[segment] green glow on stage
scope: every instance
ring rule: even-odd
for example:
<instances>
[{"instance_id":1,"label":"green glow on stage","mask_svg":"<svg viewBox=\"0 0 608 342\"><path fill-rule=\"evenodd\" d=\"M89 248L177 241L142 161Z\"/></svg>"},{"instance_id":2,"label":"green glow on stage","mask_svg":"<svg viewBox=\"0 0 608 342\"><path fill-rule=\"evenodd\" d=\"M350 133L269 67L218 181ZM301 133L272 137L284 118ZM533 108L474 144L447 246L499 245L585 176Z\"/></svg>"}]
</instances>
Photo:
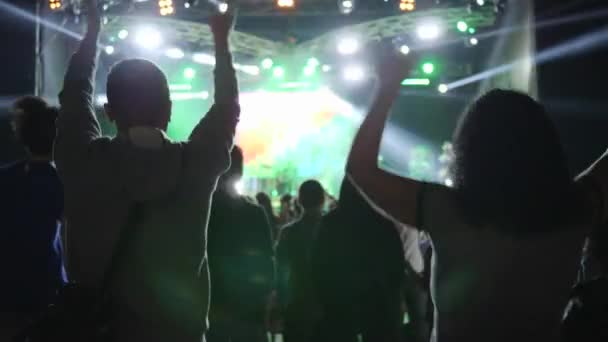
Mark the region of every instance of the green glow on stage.
<instances>
[{"instance_id":1,"label":"green glow on stage","mask_svg":"<svg viewBox=\"0 0 608 342\"><path fill-rule=\"evenodd\" d=\"M433 63L429 62L426 62L422 64L422 70L425 74L429 75L434 73L435 69L435 65Z\"/></svg>"},{"instance_id":2,"label":"green glow on stage","mask_svg":"<svg viewBox=\"0 0 608 342\"><path fill-rule=\"evenodd\" d=\"M468 28L468 26L466 22L464 21L458 21L457 25L457 29L461 32L466 32Z\"/></svg>"},{"instance_id":3,"label":"green glow on stage","mask_svg":"<svg viewBox=\"0 0 608 342\"><path fill-rule=\"evenodd\" d=\"M261 64L264 69L268 69L272 68L273 64L273 60L270 58L266 58L262 60Z\"/></svg>"},{"instance_id":4,"label":"green glow on stage","mask_svg":"<svg viewBox=\"0 0 608 342\"><path fill-rule=\"evenodd\" d=\"M196 76L196 72L194 68L189 67L184 69L183 76L187 79L192 79Z\"/></svg>"},{"instance_id":5,"label":"green glow on stage","mask_svg":"<svg viewBox=\"0 0 608 342\"><path fill-rule=\"evenodd\" d=\"M283 78L285 74L285 69L282 67L280 66L278 66L273 69L273 76L276 78Z\"/></svg>"},{"instance_id":6,"label":"green glow on stage","mask_svg":"<svg viewBox=\"0 0 608 342\"><path fill-rule=\"evenodd\" d=\"M431 82L430 79L426 78L409 78L411 79L407 79L403 80L401 84L405 86L411 85L412 86L426 86L430 85Z\"/></svg>"}]
</instances>

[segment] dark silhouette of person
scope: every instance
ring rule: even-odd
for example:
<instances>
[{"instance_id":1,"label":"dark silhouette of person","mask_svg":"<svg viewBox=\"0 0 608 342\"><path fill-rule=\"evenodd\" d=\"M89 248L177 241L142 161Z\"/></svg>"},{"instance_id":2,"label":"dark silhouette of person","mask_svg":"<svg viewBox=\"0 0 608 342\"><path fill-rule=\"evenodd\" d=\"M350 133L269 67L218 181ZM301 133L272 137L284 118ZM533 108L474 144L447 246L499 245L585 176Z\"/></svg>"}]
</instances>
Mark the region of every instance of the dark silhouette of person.
<instances>
[{"instance_id":1,"label":"dark silhouette of person","mask_svg":"<svg viewBox=\"0 0 608 342\"><path fill-rule=\"evenodd\" d=\"M303 210L302 217L282 229L276 249L278 276L278 300L280 307L284 307L284 330L283 334L287 342L298 341L314 341L314 332L321 317L320 308L312 281L311 256L321 223L325 198L325 192L321 184L314 180L307 180L300 187L298 197Z\"/></svg>"},{"instance_id":2,"label":"dark silhouette of person","mask_svg":"<svg viewBox=\"0 0 608 342\"><path fill-rule=\"evenodd\" d=\"M402 334L402 322L403 314L401 306L405 266L405 260L401 240L394 223L375 212L353 187L349 181L344 180L341 187L337 209L326 215L321 226L313 256L313 277L322 307L323 317L319 330L318 341L400 341Z\"/></svg>"},{"instance_id":3,"label":"dark silhouette of person","mask_svg":"<svg viewBox=\"0 0 608 342\"><path fill-rule=\"evenodd\" d=\"M236 145L231 154L231 167L220 179L216 193L214 194L208 231L208 249L211 285L210 330L208 336L208 342L267 341L265 321L266 304L274 285L274 270L271 228L263 209L236 191L235 184L243 176L243 153Z\"/></svg>"},{"instance_id":4,"label":"dark silhouette of person","mask_svg":"<svg viewBox=\"0 0 608 342\"><path fill-rule=\"evenodd\" d=\"M57 291L66 281L63 269L60 231L63 218L63 189L52 158L52 148L55 136L55 123L58 113L58 109L48 105L42 98L28 96L17 100L13 107L14 113L13 127L18 140L25 148L27 157L0 168L0 205L2 245L0 249L0 266L6 276L0 285L0 340L8 340L25 325L28 321L54 301Z\"/></svg>"},{"instance_id":5,"label":"dark silhouette of person","mask_svg":"<svg viewBox=\"0 0 608 342\"><path fill-rule=\"evenodd\" d=\"M284 226L290 223L297 218L294 209L293 197L289 194L283 194L280 199L279 224L280 226Z\"/></svg>"},{"instance_id":6,"label":"dark silhouette of person","mask_svg":"<svg viewBox=\"0 0 608 342\"><path fill-rule=\"evenodd\" d=\"M455 160L451 168L454 188L426 183L390 174L378 166L377 159L381 138L389 111L400 90L400 82L412 68L412 60L388 53L378 66L380 91L354 140L347 164L347 174L369 203L381 213L394 220L428 232L433 244L432 295L435 306L435 319L432 341L559 341L561 315L577 275L581 245L591 226L603 221L608 214L608 207L603 199L608 193L607 158L603 158L574 182L570 176L565 156L556 131L542 106L526 94L505 90L492 90L475 101L461 118L454 135Z\"/></svg>"},{"instance_id":7,"label":"dark silhouette of person","mask_svg":"<svg viewBox=\"0 0 608 342\"><path fill-rule=\"evenodd\" d=\"M256 196L256 200L259 205L263 208L269 221L271 225L272 231L272 238L274 242L277 239L279 234L279 226L278 217L274 213L270 196L263 192L259 192Z\"/></svg>"},{"instance_id":8,"label":"dark silhouette of person","mask_svg":"<svg viewBox=\"0 0 608 342\"><path fill-rule=\"evenodd\" d=\"M57 135L54 152L58 171L64 184L67 228L68 270L71 278L83 288L98 289L117 240L124 231L131 230L131 236L110 282L109 295L113 301L115 341L200 341L206 327L208 304L208 275L206 255L208 214L211 197L220 176L229 167L231 150L239 113L237 82L227 39L233 24L233 17L229 14L210 17L210 25L215 44L215 100L213 106L195 127L187 142L171 142L165 134L171 115L172 106L166 77L156 65L144 59L126 59L114 65L108 74L106 114L117 125L118 135L114 138L103 137L93 109L94 83L100 26L100 18L95 0L88 0L88 30L77 51L71 58L59 98L61 107L57 123Z\"/></svg>"}]
</instances>

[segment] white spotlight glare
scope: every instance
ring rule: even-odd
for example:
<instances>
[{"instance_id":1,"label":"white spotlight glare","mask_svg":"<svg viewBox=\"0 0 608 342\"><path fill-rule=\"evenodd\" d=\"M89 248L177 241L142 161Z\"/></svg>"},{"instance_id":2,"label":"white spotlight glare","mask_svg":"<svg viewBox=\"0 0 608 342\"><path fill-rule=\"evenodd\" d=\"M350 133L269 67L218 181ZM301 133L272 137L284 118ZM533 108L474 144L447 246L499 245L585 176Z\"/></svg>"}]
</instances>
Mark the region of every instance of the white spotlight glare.
<instances>
[{"instance_id":1,"label":"white spotlight glare","mask_svg":"<svg viewBox=\"0 0 608 342\"><path fill-rule=\"evenodd\" d=\"M485 0L476 0L476 3L480 6L484 6L485 4Z\"/></svg>"},{"instance_id":2,"label":"white spotlight glare","mask_svg":"<svg viewBox=\"0 0 608 342\"><path fill-rule=\"evenodd\" d=\"M354 10L355 4L354 0L338 0L338 5L339 9L342 14L350 14Z\"/></svg>"},{"instance_id":3,"label":"white spotlight glare","mask_svg":"<svg viewBox=\"0 0 608 342\"><path fill-rule=\"evenodd\" d=\"M180 59L184 57L185 55L183 51L181 49L177 48L169 48L165 53L166 56L173 59Z\"/></svg>"},{"instance_id":4,"label":"white spotlight glare","mask_svg":"<svg viewBox=\"0 0 608 342\"><path fill-rule=\"evenodd\" d=\"M129 34L128 30L124 29L123 29L118 32L118 38L119 38L123 40L127 38Z\"/></svg>"},{"instance_id":5,"label":"white spotlight glare","mask_svg":"<svg viewBox=\"0 0 608 342\"><path fill-rule=\"evenodd\" d=\"M326 64L322 66L322 70L323 72L327 72L331 71L331 66Z\"/></svg>"},{"instance_id":6,"label":"white spotlight glare","mask_svg":"<svg viewBox=\"0 0 608 342\"><path fill-rule=\"evenodd\" d=\"M143 48L148 49L152 49L156 48L160 46L162 42L162 38L159 32L155 29L148 27L139 29L136 33L135 38L136 45L137 44Z\"/></svg>"},{"instance_id":7,"label":"white spotlight glare","mask_svg":"<svg viewBox=\"0 0 608 342\"><path fill-rule=\"evenodd\" d=\"M218 11L223 14L227 12L228 10L228 4L225 2L220 2L218 5Z\"/></svg>"},{"instance_id":8,"label":"white spotlight glare","mask_svg":"<svg viewBox=\"0 0 608 342\"><path fill-rule=\"evenodd\" d=\"M400 52L405 55L409 54L410 50L409 46L405 45L402 45L400 48Z\"/></svg>"},{"instance_id":9,"label":"white spotlight glare","mask_svg":"<svg viewBox=\"0 0 608 342\"><path fill-rule=\"evenodd\" d=\"M443 94L447 93L447 92L449 89L449 87L445 84L440 84L438 87L438 91Z\"/></svg>"},{"instance_id":10,"label":"white spotlight glare","mask_svg":"<svg viewBox=\"0 0 608 342\"><path fill-rule=\"evenodd\" d=\"M364 70L361 66L357 65L350 65L345 68L343 72L343 76L345 80L354 82L358 82L364 79L365 75L365 71Z\"/></svg>"},{"instance_id":11,"label":"white spotlight glare","mask_svg":"<svg viewBox=\"0 0 608 342\"><path fill-rule=\"evenodd\" d=\"M344 55L348 55L356 53L359 49L359 42L354 38L350 37L348 38L344 38L338 42L338 44L337 49L339 53Z\"/></svg>"},{"instance_id":12,"label":"white spotlight glare","mask_svg":"<svg viewBox=\"0 0 608 342\"><path fill-rule=\"evenodd\" d=\"M215 57L211 55L204 53L197 53L192 56L194 62L201 64L208 65L215 65Z\"/></svg>"},{"instance_id":13,"label":"white spotlight glare","mask_svg":"<svg viewBox=\"0 0 608 342\"><path fill-rule=\"evenodd\" d=\"M112 55L115 51L115 50L114 46L110 45L109 45L105 47L105 53L109 55Z\"/></svg>"},{"instance_id":14,"label":"white spotlight glare","mask_svg":"<svg viewBox=\"0 0 608 342\"><path fill-rule=\"evenodd\" d=\"M433 40L438 38L440 34L440 29L438 24L434 23L424 23L418 26L416 31L419 38L423 40Z\"/></svg>"},{"instance_id":15,"label":"white spotlight glare","mask_svg":"<svg viewBox=\"0 0 608 342\"><path fill-rule=\"evenodd\" d=\"M477 38L475 37L473 37L469 39L469 43L473 46L479 45L478 44L479 42Z\"/></svg>"}]
</instances>

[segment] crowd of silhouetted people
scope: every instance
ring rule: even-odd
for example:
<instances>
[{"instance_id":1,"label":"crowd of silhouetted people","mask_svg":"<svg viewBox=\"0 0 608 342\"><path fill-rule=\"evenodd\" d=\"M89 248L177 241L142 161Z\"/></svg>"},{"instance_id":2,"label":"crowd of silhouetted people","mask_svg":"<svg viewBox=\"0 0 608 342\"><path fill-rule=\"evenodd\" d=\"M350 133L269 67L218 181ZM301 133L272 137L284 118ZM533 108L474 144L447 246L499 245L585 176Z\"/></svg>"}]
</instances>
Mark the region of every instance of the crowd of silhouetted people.
<instances>
[{"instance_id":1,"label":"crowd of silhouetted people","mask_svg":"<svg viewBox=\"0 0 608 342\"><path fill-rule=\"evenodd\" d=\"M194 341L225 342L282 340L288 342L335 341L608 341L608 161L604 155L579 177L571 177L558 135L542 105L527 95L509 90L493 90L477 99L462 116L453 136L455 159L450 171L454 184L450 187L397 176L378 167L378 154L384 126L403 79L411 69L412 59L386 51L377 68L378 84L373 104L355 136L338 198L331 197L316 179L302 182L296 197L284 194L276 211L270 196L260 192L253 198L241 195L233 185L243 176L243 151L233 143L240 114L237 82L228 40L234 19L229 13L210 18L216 57L214 103L184 142L172 142L166 135L172 107L166 76L155 64L143 59L126 59L113 66L108 75L106 114L118 129L116 137L103 137L92 106L100 23L94 0L90 0L87 32L69 63L57 109L38 97L27 96L14 103L14 132L29 156L0 169L2 232L1 264L5 275L0 286L0 341Z\"/></svg>"}]
</instances>

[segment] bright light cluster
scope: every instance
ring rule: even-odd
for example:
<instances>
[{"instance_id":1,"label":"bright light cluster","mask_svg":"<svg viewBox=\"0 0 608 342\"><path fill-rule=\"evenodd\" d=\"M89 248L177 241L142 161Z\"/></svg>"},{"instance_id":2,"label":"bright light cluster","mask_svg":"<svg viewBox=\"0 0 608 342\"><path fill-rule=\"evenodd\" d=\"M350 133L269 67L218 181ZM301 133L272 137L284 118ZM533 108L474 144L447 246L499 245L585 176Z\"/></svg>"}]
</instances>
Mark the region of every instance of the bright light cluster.
<instances>
[{"instance_id":1,"label":"bright light cluster","mask_svg":"<svg viewBox=\"0 0 608 342\"><path fill-rule=\"evenodd\" d=\"M295 7L295 0L277 0L277 2L276 3L279 8L291 8Z\"/></svg>"},{"instance_id":2,"label":"bright light cluster","mask_svg":"<svg viewBox=\"0 0 608 342\"><path fill-rule=\"evenodd\" d=\"M415 10L416 8L416 0L400 0L399 7L400 10L406 12L410 12Z\"/></svg>"},{"instance_id":3,"label":"bright light cluster","mask_svg":"<svg viewBox=\"0 0 608 342\"><path fill-rule=\"evenodd\" d=\"M355 8L355 0L339 0L338 3L339 11L343 14L349 14L353 12Z\"/></svg>"},{"instance_id":4,"label":"bright light cluster","mask_svg":"<svg viewBox=\"0 0 608 342\"><path fill-rule=\"evenodd\" d=\"M173 14L175 10L173 6L173 0L160 0L158 1L159 11L161 16L165 16Z\"/></svg>"},{"instance_id":5,"label":"bright light cluster","mask_svg":"<svg viewBox=\"0 0 608 342\"><path fill-rule=\"evenodd\" d=\"M54 11L56 10L60 10L62 7L62 1L60 0L49 0L49 8Z\"/></svg>"}]
</instances>

